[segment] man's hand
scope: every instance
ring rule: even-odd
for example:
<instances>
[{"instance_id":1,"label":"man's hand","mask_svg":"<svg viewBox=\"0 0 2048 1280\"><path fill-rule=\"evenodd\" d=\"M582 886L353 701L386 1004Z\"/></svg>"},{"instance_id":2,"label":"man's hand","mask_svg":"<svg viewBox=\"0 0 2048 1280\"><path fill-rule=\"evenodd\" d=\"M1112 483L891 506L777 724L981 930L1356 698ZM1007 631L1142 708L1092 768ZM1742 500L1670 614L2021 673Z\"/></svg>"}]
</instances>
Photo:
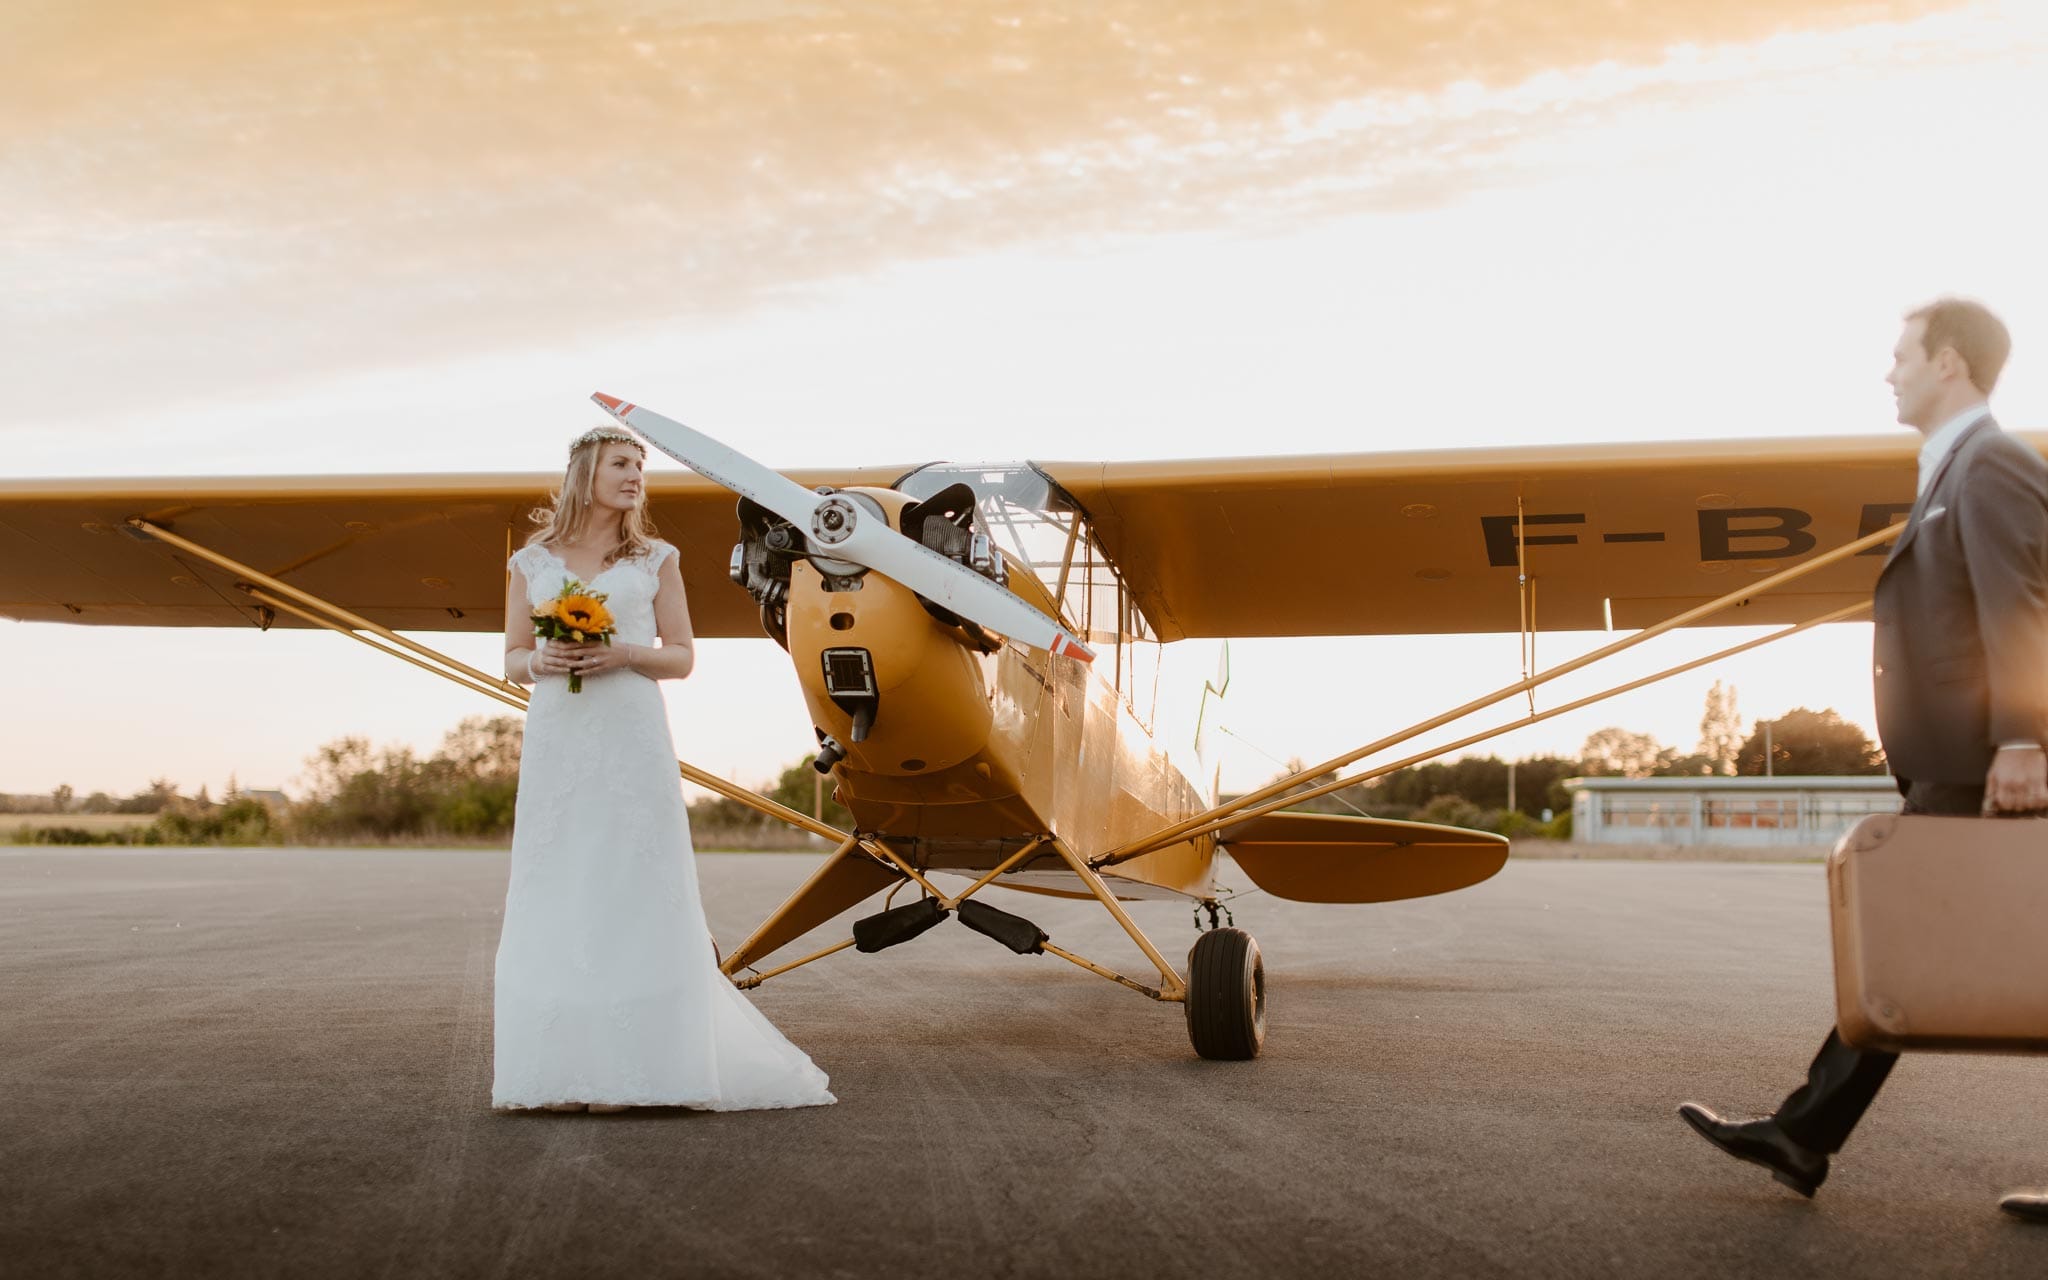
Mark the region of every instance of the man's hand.
<instances>
[{"instance_id":1,"label":"man's hand","mask_svg":"<svg viewBox=\"0 0 2048 1280\"><path fill-rule=\"evenodd\" d=\"M1998 750L1986 778L1985 813L1990 814L2016 814L2048 810L2048 753L2037 746L2025 747L2006 747Z\"/></svg>"}]
</instances>

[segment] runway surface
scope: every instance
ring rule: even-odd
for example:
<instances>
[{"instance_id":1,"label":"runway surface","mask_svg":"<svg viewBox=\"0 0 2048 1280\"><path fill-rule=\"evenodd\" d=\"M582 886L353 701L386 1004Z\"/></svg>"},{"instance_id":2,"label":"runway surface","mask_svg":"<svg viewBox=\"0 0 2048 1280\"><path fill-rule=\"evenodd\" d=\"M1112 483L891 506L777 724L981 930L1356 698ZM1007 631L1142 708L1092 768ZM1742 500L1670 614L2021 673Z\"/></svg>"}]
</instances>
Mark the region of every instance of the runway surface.
<instances>
[{"instance_id":1,"label":"runway surface","mask_svg":"<svg viewBox=\"0 0 2048 1280\"><path fill-rule=\"evenodd\" d=\"M2048 1229L2005 1220L1994 1207L2001 1190L2048 1180L2044 1063L2013 1058L1907 1057L1811 1204L1704 1145L1673 1116L1680 1099L1761 1111L1798 1080L1831 1019L1823 883L1819 866L1514 862L1491 883L1443 898L1373 907L1306 906L1251 895L1235 909L1268 958L1268 1052L1249 1064L1194 1059L1176 1006L1159 1005L1049 956L1018 957L952 923L880 956L845 953L762 986L756 1002L831 1074L840 1105L791 1113L501 1117L489 1112L491 977L506 863L495 851L0 851L0 1273L9 1277L158 1275L1235 1276L1259 1275L1782 1276L2048 1276ZM807 872L810 857L711 855L701 865L713 929L729 946ZM1097 907L1006 893L991 900L1035 918L1062 944L1140 975L1143 961ZM1140 902L1134 914L1175 959L1194 938L1185 908Z\"/></svg>"}]
</instances>

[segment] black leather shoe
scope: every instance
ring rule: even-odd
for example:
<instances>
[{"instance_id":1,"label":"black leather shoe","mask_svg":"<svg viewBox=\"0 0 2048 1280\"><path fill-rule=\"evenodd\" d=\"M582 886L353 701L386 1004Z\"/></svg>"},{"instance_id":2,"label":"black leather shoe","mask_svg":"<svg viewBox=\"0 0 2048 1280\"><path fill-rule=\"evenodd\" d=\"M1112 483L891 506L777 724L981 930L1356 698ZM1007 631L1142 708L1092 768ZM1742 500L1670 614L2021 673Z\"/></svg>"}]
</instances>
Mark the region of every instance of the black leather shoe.
<instances>
[{"instance_id":1,"label":"black leather shoe","mask_svg":"<svg viewBox=\"0 0 2048 1280\"><path fill-rule=\"evenodd\" d=\"M1775 1180L1810 1199L1828 1175L1828 1155L1808 1149L1788 1137L1771 1117L1736 1123L1724 1120L1703 1105L1689 1102L1679 1105L1678 1114L1700 1135L1727 1154L1770 1170Z\"/></svg>"},{"instance_id":2,"label":"black leather shoe","mask_svg":"<svg viewBox=\"0 0 2048 1280\"><path fill-rule=\"evenodd\" d=\"M2012 1192L2001 1199L2000 1208L2007 1213L2026 1221L2048 1223L2048 1191Z\"/></svg>"}]
</instances>

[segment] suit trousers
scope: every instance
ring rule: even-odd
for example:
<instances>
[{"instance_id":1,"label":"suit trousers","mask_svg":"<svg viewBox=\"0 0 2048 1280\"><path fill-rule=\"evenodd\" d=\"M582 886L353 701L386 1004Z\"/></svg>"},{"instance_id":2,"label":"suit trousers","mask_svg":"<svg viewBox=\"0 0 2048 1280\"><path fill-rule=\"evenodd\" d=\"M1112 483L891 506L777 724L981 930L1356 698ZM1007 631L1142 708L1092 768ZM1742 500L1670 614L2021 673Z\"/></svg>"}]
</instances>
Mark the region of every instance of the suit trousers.
<instances>
[{"instance_id":1,"label":"suit trousers","mask_svg":"<svg viewBox=\"0 0 2048 1280\"><path fill-rule=\"evenodd\" d=\"M1839 1151L1888 1076L1898 1057L1894 1052L1877 1049L1858 1049L1845 1044L1832 1029L1810 1065L1807 1082L1789 1094L1773 1116L1786 1136L1811 1150L1832 1154ZM1903 778L1899 780L1905 814L1976 816L1981 812L1985 787L1942 783L1912 782Z\"/></svg>"}]
</instances>

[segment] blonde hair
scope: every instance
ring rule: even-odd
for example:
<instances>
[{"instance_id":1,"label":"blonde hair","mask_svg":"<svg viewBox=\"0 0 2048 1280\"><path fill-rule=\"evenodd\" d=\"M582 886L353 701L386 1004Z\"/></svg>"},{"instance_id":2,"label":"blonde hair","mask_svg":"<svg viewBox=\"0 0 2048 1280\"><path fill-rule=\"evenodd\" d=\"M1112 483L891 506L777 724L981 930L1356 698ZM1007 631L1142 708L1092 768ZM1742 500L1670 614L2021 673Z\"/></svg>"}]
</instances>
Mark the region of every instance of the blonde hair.
<instances>
[{"instance_id":1,"label":"blonde hair","mask_svg":"<svg viewBox=\"0 0 2048 1280\"><path fill-rule=\"evenodd\" d=\"M593 515L593 496L597 465L606 444L625 444L635 449L645 459L645 449L633 436L615 427L601 426L583 434L571 443L569 459L562 482L546 507L535 508L529 515L538 528L527 540L527 545L559 543L580 539L589 529ZM648 554L659 534L647 510L645 485L633 510L621 513L617 547L604 560L604 566Z\"/></svg>"}]
</instances>

